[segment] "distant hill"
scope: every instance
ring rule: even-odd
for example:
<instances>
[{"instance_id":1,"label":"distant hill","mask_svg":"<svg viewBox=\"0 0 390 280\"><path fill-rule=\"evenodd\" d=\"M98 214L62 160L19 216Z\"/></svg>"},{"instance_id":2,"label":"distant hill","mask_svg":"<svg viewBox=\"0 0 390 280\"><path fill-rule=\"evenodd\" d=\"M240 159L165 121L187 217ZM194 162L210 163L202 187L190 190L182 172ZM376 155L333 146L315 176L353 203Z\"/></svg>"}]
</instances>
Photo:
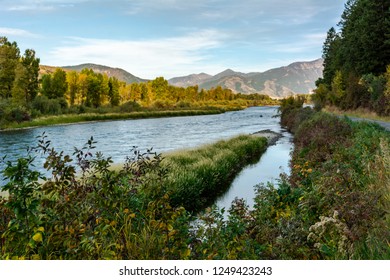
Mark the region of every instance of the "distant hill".
<instances>
[{"instance_id":1,"label":"distant hill","mask_svg":"<svg viewBox=\"0 0 390 280\"><path fill-rule=\"evenodd\" d=\"M315 81L322 76L323 68L323 59L307 62L296 62L284 67L272 69L262 73L258 72L245 74L228 69L214 76L206 74L194 74L187 76L170 79L169 83L176 86L187 86L198 85L200 88L209 89L213 87L220 86L224 88L228 88L235 92L240 92L245 94L256 93L266 94L272 97L278 98L282 98L291 94L310 93L315 87Z\"/></svg>"},{"instance_id":2,"label":"distant hill","mask_svg":"<svg viewBox=\"0 0 390 280\"><path fill-rule=\"evenodd\" d=\"M173 85L180 87L186 87L194 85L201 84L206 81L212 78L213 76L203 73L199 73L201 74L193 74L188 76L180 77L173 78L168 81Z\"/></svg>"},{"instance_id":3,"label":"distant hill","mask_svg":"<svg viewBox=\"0 0 390 280\"><path fill-rule=\"evenodd\" d=\"M147 81L147 80L137 77L126 71L120 68L114 68L106 66L94 64L88 63L90 64L84 64L73 66L64 66L60 68L68 70L82 71L84 69L91 69L95 72L98 73L107 74L108 77L116 77L118 80L123 81L127 83L138 83Z\"/></svg>"}]
</instances>

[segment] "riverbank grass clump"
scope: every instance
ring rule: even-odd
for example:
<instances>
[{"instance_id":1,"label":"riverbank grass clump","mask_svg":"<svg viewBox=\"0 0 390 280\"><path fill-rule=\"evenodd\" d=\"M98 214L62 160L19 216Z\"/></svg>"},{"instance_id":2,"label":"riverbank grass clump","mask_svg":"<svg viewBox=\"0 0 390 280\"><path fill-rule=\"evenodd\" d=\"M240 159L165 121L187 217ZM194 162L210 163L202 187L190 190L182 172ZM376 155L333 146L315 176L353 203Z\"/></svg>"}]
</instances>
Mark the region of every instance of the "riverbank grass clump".
<instances>
[{"instance_id":1,"label":"riverbank grass clump","mask_svg":"<svg viewBox=\"0 0 390 280\"><path fill-rule=\"evenodd\" d=\"M220 195L227 190L234 178L243 167L258 160L267 147L267 142L266 138L247 135L242 135L226 141L222 140L216 143L207 145L196 149L180 151L165 155L164 163L168 169L167 186L168 184L172 194L171 198L174 205L184 205L188 211L198 211L209 205Z\"/></svg>"}]
</instances>

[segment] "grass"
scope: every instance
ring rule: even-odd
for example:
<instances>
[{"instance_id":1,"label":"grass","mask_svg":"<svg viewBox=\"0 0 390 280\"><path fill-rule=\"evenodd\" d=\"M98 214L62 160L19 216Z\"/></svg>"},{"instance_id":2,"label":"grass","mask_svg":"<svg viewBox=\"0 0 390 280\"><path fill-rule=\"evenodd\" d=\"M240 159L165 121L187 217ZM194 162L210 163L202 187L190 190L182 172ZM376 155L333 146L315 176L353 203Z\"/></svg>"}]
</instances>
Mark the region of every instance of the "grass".
<instances>
[{"instance_id":1,"label":"grass","mask_svg":"<svg viewBox=\"0 0 390 280\"><path fill-rule=\"evenodd\" d=\"M17 123L13 123L9 124L3 126L2 129L17 129L55 125L98 121L121 120L131 119L154 118L185 116L217 114L225 112L224 109L214 109L195 110L191 110L147 111L136 112L126 113L114 113L100 114L96 113L78 114L74 114L55 116L51 116L41 117L28 122Z\"/></svg>"},{"instance_id":2,"label":"grass","mask_svg":"<svg viewBox=\"0 0 390 280\"><path fill-rule=\"evenodd\" d=\"M259 159L262 153L266 150L267 142L266 138L247 135L242 135L226 141L222 140L214 144L206 145L196 149L179 151L173 153L167 154L163 163L168 169L167 185L170 191L173 205L184 205L188 211L199 211L215 201L217 197L226 191L234 177L241 171L243 167Z\"/></svg>"},{"instance_id":3,"label":"grass","mask_svg":"<svg viewBox=\"0 0 390 280\"><path fill-rule=\"evenodd\" d=\"M379 116L374 112L370 111L367 109L363 109L351 110L343 111L336 107L332 106L326 106L328 107L321 109L325 112L333 114L340 116L345 116L361 118L369 119L387 122L390 122L390 116Z\"/></svg>"}]
</instances>

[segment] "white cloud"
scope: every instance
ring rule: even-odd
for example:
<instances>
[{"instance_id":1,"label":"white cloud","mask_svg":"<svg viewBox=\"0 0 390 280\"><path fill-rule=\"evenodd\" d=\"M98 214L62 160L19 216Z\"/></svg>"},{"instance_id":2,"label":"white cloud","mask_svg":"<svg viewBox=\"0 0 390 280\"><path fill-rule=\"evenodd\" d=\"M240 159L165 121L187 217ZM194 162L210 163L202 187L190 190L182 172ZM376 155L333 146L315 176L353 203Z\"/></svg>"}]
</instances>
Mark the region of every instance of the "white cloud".
<instances>
[{"instance_id":1,"label":"white cloud","mask_svg":"<svg viewBox=\"0 0 390 280\"><path fill-rule=\"evenodd\" d=\"M284 40L283 38L277 40L273 38L269 38L269 40L264 40L262 45L263 49L265 49L274 53L297 54L303 55L311 52L315 50L321 51L323 43L327 34L320 32L320 33L298 34L294 40L290 40L288 39Z\"/></svg>"},{"instance_id":2,"label":"white cloud","mask_svg":"<svg viewBox=\"0 0 390 280\"><path fill-rule=\"evenodd\" d=\"M5 27L0 27L0 34L4 36L9 36L26 37L34 37L36 38L40 36L38 35L22 29L9 28Z\"/></svg>"},{"instance_id":3,"label":"white cloud","mask_svg":"<svg viewBox=\"0 0 390 280\"><path fill-rule=\"evenodd\" d=\"M46 12L56 10L60 8L69 7L73 7L77 3L88 1L89 0L13 0L15 1L6 0L0 9L13 12Z\"/></svg>"},{"instance_id":4,"label":"white cloud","mask_svg":"<svg viewBox=\"0 0 390 280\"><path fill-rule=\"evenodd\" d=\"M154 78L158 76L164 76L168 78L185 73L191 73L199 70L203 71L212 70L206 66L209 56L208 51L219 47L227 37L216 30L204 30L197 32L188 34L184 36L149 40L139 40L135 41L127 40L123 41L117 40L90 39L80 38L70 38L70 40L65 46L57 47L49 53L47 64L61 66L78 64L91 62L125 69L135 75L145 78Z\"/></svg>"}]
</instances>

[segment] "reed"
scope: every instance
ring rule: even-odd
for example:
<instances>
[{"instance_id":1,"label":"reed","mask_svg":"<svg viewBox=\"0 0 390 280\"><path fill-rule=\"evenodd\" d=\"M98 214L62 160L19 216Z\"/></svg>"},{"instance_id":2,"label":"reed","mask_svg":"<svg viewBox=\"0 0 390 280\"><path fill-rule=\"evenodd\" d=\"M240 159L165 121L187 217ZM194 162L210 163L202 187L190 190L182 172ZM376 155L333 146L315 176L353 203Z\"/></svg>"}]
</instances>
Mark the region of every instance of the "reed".
<instances>
[{"instance_id":1,"label":"reed","mask_svg":"<svg viewBox=\"0 0 390 280\"><path fill-rule=\"evenodd\" d=\"M223 140L191 150L184 150L171 153L166 155L163 162L168 169L167 182L173 205L181 205L190 211L196 212L204 208L212 203L223 193L228 189L235 176L241 171L243 167L258 160L262 153L266 150L267 144L266 138L247 135L243 135L227 140Z\"/></svg>"}]
</instances>

